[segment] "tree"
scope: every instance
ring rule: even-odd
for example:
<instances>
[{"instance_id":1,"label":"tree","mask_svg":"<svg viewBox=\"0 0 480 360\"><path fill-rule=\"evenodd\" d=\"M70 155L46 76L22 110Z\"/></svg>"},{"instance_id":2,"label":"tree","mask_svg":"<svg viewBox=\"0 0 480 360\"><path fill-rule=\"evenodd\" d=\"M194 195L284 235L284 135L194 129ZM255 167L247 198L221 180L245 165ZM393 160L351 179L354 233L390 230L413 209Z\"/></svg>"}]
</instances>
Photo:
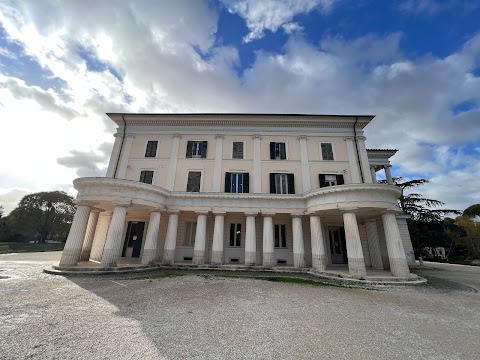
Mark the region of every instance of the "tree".
<instances>
[{"instance_id":1,"label":"tree","mask_svg":"<svg viewBox=\"0 0 480 360\"><path fill-rule=\"evenodd\" d=\"M472 218L480 217L480 204L474 204L476 205L472 205L464 210L462 215L465 216Z\"/></svg>"},{"instance_id":2,"label":"tree","mask_svg":"<svg viewBox=\"0 0 480 360\"><path fill-rule=\"evenodd\" d=\"M22 198L17 208L12 211L8 217L8 221L15 234L20 234L34 239L38 239L39 242L44 242L49 236L52 237L65 239L70 225L72 221L75 210L72 197L61 191L54 191L50 192L41 192L27 195Z\"/></svg>"},{"instance_id":3,"label":"tree","mask_svg":"<svg viewBox=\"0 0 480 360\"><path fill-rule=\"evenodd\" d=\"M4 213L4 208L1 204L0 206L0 221L3 217Z\"/></svg>"},{"instance_id":4,"label":"tree","mask_svg":"<svg viewBox=\"0 0 480 360\"><path fill-rule=\"evenodd\" d=\"M455 223L459 226L464 229L465 235L458 239L458 243L464 244L468 251L468 255L473 258L480 259L480 223L474 221L471 217L467 216L460 216L456 218Z\"/></svg>"}]
</instances>

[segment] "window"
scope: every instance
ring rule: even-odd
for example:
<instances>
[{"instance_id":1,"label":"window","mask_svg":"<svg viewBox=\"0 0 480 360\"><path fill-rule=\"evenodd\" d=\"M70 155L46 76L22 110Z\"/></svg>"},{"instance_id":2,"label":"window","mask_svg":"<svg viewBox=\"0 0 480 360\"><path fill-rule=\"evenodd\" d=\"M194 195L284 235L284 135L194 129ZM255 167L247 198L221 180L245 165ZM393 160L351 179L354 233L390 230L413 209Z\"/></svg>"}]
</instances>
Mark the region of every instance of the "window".
<instances>
[{"instance_id":1,"label":"window","mask_svg":"<svg viewBox=\"0 0 480 360\"><path fill-rule=\"evenodd\" d=\"M326 187L331 186L342 185L344 184L344 180L343 175L338 175L330 174L332 175L326 174L319 174L319 177L320 187Z\"/></svg>"},{"instance_id":2,"label":"window","mask_svg":"<svg viewBox=\"0 0 480 360\"><path fill-rule=\"evenodd\" d=\"M233 247L240 247L241 241L241 224L230 224L230 246Z\"/></svg>"},{"instance_id":3,"label":"window","mask_svg":"<svg viewBox=\"0 0 480 360\"><path fill-rule=\"evenodd\" d=\"M244 159L244 142L240 141L234 141L232 147L232 158L235 159Z\"/></svg>"},{"instance_id":4,"label":"window","mask_svg":"<svg viewBox=\"0 0 480 360\"><path fill-rule=\"evenodd\" d=\"M327 161L333 161L334 159L333 148L333 144L331 143L322 143L320 144L321 148L321 152L322 160Z\"/></svg>"},{"instance_id":5,"label":"window","mask_svg":"<svg viewBox=\"0 0 480 360\"><path fill-rule=\"evenodd\" d=\"M200 192L201 176L201 172L199 171L189 171L188 175L186 192Z\"/></svg>"},{"instance_id":6,"label":"window","mask_svg":"<svg viewBox=\"0 0 480 360\"><path fill-rule=\"evenodd\" d=\"M147 144L145 153L145 157L156 157L157 153L158 141L148 141Z\"/></svg>"},{"instance_id":7,"label":"window","mask_svg":"<svg viewBox=\"0 0 480 360\"><path fill-rule=\"evenodd\" d=\"M274 233L275 247L278 248L286 248L286 225L282 224L280 225L275 225L274 228Z\"/></svg>"},{"instance_id":8,"label":"window","mask_svg":"<svg viewBox=\"0 0 480 360\"><path fill-rule=\"evenodd\" d=\"M206 158L207 148L207 141L188 141L187 145L186 156L188 158Z\"/></svg>"},{"instance_id":9,"label":"window","mask_svg":"<svg viewBox=\"0 0 480 360\"><path fill-rule=\"evenodd\" d=\"M196 229L197 223L195 222L187 222L186 221L185 226L184 246L194 246L195 239L196 233Z\"/></svg>"},{"instance_id":10,"label":"window","mask_svg":"<svg viewBox=\"0 0 480 360\"><path fill-rule=\"evenodd\" d=\"M270 158L275 160L286 159L286 143L284 142L270 142Z\"/></svg>"},{"instance_id":11,"label":"window","mask_svg":"<svg viewBox=\"0 0 480 360\"><path fill-rule=\"evenodd\" d=\"M294 175L292 174L286 174L270 173L270 193L279 194L295 194Z\"/></svg>"},{"instance_id":12,"label":"window","mask_svg":"<svg viewBox=\"0 0 480 360\"><path fill-rule=\"evenodd\" d=\"M152 170L142 170L140 174L140 178L139 181L144 183L151 184L152 184L153 180L154 171Z\"/></svg>"},{"instance_id":13,"label":"window","mask_svg":"<svg viewBox=\"0 0 480 360\"><path fill-rule=\"evenodd\" d=\"M249 173L233 173L227 172L225 175L225 192L230 193L249 193Z\"/></svg>"}]
</instances>

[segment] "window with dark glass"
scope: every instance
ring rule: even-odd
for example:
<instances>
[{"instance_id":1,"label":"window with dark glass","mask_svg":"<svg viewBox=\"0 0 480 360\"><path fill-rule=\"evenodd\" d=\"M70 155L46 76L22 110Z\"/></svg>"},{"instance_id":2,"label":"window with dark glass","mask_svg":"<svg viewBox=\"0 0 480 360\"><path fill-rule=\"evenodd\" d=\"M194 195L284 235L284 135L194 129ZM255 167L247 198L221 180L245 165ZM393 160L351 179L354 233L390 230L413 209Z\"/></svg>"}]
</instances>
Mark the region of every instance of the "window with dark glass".
<instances>
[{"instance_id":1,"label":"window with dark glass","mask_svg":"<svg viewBox=\"0 0 480 360\"><path fill-rule=\"evenodd\" d=\"M232 154L232 158L235 159L244 159L244 142L233 142Z\"/></svg>"},{"instance_id":2,"label":"window with dark glass","mask_svg":"<svg viewBox=\"0 0 480 360\"><path fill-rule=\"evenodd\" d=\"M189 192L200 192L201 176L201 172L193 171L189 171L188 176L187 183L187 187L186 191Z\"/></svg>"},{"instance_id":3,"label":"window with dark glass","mask_svg":"<svg viewBox=\"0 0 480 360\"><path fill-rule=\"evenodd\" d=\"M278 248L286 248L286 226L283 224L277 224L279 225L274 225L274 235L275 247Z\"/></svg>"},{"instance_id":4,"label":"window with dark glass","mask_svg":"<svg viewBox=\"0 0 480 360\"><path fill-rule=\"evenodd\" d=\"M206 158L207 150L207 141L188 141L187 144L186 157L189 158Z\"/></svg>"},{"instance_id":5,"label":"window with dark glass","mask_svg":"<svg viewBox=\"0 0 480 360\"><path fill-rule=\"evenodd\" d=\"M139 181L144 183L151 184L152 184L153 180L154 171L150 170L142 170L140 174L140 177Z\"/></svg>"},{"instance_id":6,"label":"window with dark glass","mask_svg":"<svg viewBox=\"0 0 480 360\"><path fill-rule=\"evenodd\" d=\"M333 151L333 147L332 143L321 143L322 160L324 160L333 161L334 159Z\"/></svg>"},{"instance_id":7,"label":"window with dark glass","mask_svg":"<svg viewBox=\"0 0 480 360\"><path fill-rule=\"evenodd\" d=\"M147 144L145 153L145 157L156 157L158 144L158 141L148 141Z\"/></svg>"},{"instance_id":8,"label":"window with dark glass","mask_svg":"<svg viewBox=\"0 0 480 360\"><path fill-rule=\"evenodd\" d=\"M286 146L285 142L270 142L270 158L275 160L286 159Z\"/></svg>"},{"instance_id":9,"label":"window with dark glass","mask_svg":"<svg viewBox=\"0 0 480 360\"><path fill-rule=\"evenodd\" d=\"M239 247L241 243L241 224L230 224L230 246L233 247Z\"/></svg>"},{"instance_id":10,"label":"window with dark glass","mask_svg":"<svg viewBox=\"0 0 480 360\"><path fill-rule=\"evenodd\" d=\"M343 175L329 174L319 174L319 179L320 187L326 187L331 186L342 185L344 184L344 180Z\"/></svg>"},{"instance_id":11,"label":"window with dark glass","mask_svg":"<svg viewBox=\"0 0 480 360\"><path fill-rule=\"evenodd\" d=\"M194 246L194 244L196 233L196 229L197 223L195 222L187 222L186 221L185 226L184 246Z\"/></svg>"},{"instance_id":12,"label":"window with dark glass","mask_svg":"<svg viewBox=\"0 0 480 360\"><path fill-rule=\"evenodd\" d=\"M270 173L270 193L277 194L295 194L294 174Z\"/></svg>"},{"instance_id":13,"label":"window with dark glass","mask_svg":"<svg viewBox=\"0 0 480 360\"><path fill-rule=\"evenodd\" d=\"M225 192L230 193L249 193L249 173L233 173L227 172L225 175Z\"/></svg>"}]
</instances>

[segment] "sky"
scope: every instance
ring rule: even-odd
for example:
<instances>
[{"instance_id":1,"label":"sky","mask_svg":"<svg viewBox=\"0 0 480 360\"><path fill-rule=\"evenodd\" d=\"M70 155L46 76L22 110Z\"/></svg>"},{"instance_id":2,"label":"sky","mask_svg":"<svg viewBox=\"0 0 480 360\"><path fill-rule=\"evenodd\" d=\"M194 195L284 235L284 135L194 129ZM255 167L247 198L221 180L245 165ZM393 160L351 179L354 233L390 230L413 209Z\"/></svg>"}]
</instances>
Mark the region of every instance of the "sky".
<instances>
[{"instance_id":1,"label":"sky","mask_svg":"<svg viewBox=\"0 0 480 360\"><path fill-rule=\"evenodd\" d=\"M417 190L425 196L445 202L445 208L462 210L480 200L480 2L475 0L181 0L171 1L57 0L0 0L0 203L8 214L25 194L41 191L63 190L75 196L71 180L85 176L104 176L114 139L115 127L105 112L237 112L329 114L375 114L376 118L365 129L367 148L391 148L400 150L391 160L393 175L408 179L425 178L431 182Z\"/></svg>"}]
</instances>

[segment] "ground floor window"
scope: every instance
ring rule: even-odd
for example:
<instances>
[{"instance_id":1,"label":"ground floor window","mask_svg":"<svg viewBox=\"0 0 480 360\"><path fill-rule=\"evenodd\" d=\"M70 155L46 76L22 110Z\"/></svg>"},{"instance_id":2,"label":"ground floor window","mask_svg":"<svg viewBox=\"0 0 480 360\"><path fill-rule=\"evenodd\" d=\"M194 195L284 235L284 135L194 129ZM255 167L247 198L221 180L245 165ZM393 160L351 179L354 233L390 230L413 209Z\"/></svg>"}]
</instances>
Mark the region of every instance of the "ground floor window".
<instances>
[{"instance_id":1,"label":"ground floor window","mask_svg":"<svg viewBox=\"0 0 480 360\"><path fill-rule=\"evenodd\" d=\"M230 224L230 246L233 247L240 247L241 241L241 224Z\"/></svg>"},{"instance_id":2,"label":"ground floor window","mask_svg":"<svg viewBox=\"0 0 480 360\"><path fill-rule=\"evenodd\" d=\"M196 231L197 222L186 222L185 227L184 246L194 246Z\"/></svg>"},{"instance_id":3,"label":"ground floor window","mask_svg":"<svg viewBox=\"0 0 480 360\"><path fill-rule=\"evenodd\" d=\"M274 226L274 233L275 247L278 248L285 248L287 247L286 242L286 225L282 224L279 224Z\"/></svg>"}]
</instances>

